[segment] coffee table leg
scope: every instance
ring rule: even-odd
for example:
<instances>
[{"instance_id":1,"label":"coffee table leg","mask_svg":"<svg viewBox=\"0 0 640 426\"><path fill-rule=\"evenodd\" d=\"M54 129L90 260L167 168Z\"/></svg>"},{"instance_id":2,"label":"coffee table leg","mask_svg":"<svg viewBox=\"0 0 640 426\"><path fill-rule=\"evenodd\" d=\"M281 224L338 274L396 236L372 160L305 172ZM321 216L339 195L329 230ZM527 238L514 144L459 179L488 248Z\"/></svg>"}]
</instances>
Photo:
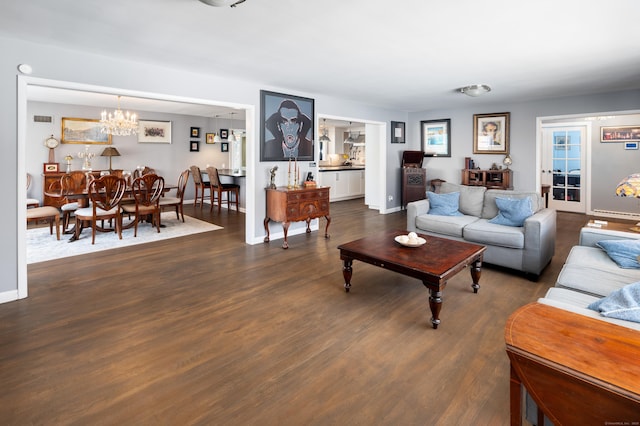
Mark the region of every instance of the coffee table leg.
<instances>
[{"instance_id":1,"label":"coffee table leg","mask_svg":"<svg viewBox=\"0 0 640 426\"><path fill-rule=\"evenodd\" d=\"M477 293L480 287L479 282L481 274L481 270L482 260L479 259L475 261L474 262L470 269L472 280L472 286L474 293Z\"/></svg>"},{"instance_id":2,"label":"coffee table leg","mask_svg":"<svg viewBox=\"0 0 640 426\"><path fill-rule=\"evenodd\" d=\"M427 286L429 289L430 294L429 301L430 308L432 315L431 321L432 323L432 327L436 330L440 322L439 315L442 305L442 292L431 288Z\"/></svg>"},{"instance_id":3,"label":"coffee table leg","mask_svg":"<svg viewBox=\"0 0 640 426\"><path fill-rule=\"evenodd\" d=\"M352 264L353 260L351 259L345 259L343 262L343 274L345 282L344 287L346 292L349 292L351 285L350 280L351 282L352 272Z\"/></svg>"}]
</instances>

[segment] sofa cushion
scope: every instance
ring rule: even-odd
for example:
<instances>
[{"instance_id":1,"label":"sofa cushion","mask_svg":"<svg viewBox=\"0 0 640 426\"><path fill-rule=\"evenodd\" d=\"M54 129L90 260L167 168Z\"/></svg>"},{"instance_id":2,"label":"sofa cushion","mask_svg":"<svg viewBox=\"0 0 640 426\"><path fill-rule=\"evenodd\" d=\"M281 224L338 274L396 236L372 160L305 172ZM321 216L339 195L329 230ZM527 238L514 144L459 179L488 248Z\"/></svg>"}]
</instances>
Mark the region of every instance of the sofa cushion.
<instances>
[{"instance_id":1,"label":"sofa cushion","mask_svg":"<svg viewBox=\"0 0 640 426\"><path fill-rule=\"evenodd\" d=\"M574 246L571 250L557 280L556 286L575 290L601 297L607 296L612 292L629 284L640 280L640 269L622 269L600 248L580 246Z\"/></svg>"},{"instance_id":2,"label":"sofa cushion","mask_svg":"<svg viewBox=\"0 0 640 426\"><path fill-rule=\"evenodd\" d=\"M433 233L440 234L444 236L449 236L462 238L464 228L470 224L479 221L477 217L465 215L459 216L420 215L416 217L416 227L420 230Z\"/></svg>"},{"instance_id":3,"label":"sofa cushion","mask_svg":"<svg viewBox=\"0 0 640 426\"><path fill-rule=\"evenodd\" d=\"M628 285L620 289L613 292L608 296L597 301L590 303L586 308L599 312L602 316L621 319L640 323L640 282L636 282Z\"/></svg>"},{"instance_id":4,"label":"sofa cushion","mask_svg":"<svg viewBox=\"0 0 640 426\"><path fill-rule=\"evenodd\" d=\"M498 197L495 200L499 210L498 214L493 218L489 220L490 223L508 226L519 227L523 226L524 220L532 215L533 213L531 209L531 203L529 198L517 199L513 199Z\"/></svg>"},{"instance_id":5,"label":"sofa cushion","mask_svg":"<svg viewBox=\"0 0 640 426\"><path fill-rule=\"evenodd\" d=\"M454 216L462 216L462 213L458 211L460 193L456 192L440 194L428 191L427 196L430 204L428 214L431 215Z\"/></svg>"},{"instance_id":6,"label":"sofa cushion","mask_svg":"<svg viewBox=\"0 0 640 426\"><path fill-rule=\"evenodd\" d=\"M484 202L481 217L485 219L491 219L497 216L499 212L499 210L495 200L499 197L502 198L516 199L529 198L531 203L531 209L533 213L535 213L543 208L544 208L544 203L541 197L536 192L524 192L504 190L496 190L492 189L485 192Z\"/></svg>"},{"instance_id":7,"label":"sofa cushion","mask_svg":"<svg viewBox=\"0 0 640 426\"><path fill-rule=\"evenodd\" d=\"M470 186L455 184L448 182L443 182L440 187L440 193L460 192L459 207L458 209L462 214L481 217L484 200L484 196L487 189L482 186Z\"/></svg>"},{"instance_id":8,"label":"sofa cushion","mask_svg":"<svg viewBox=\"0 0 640 426\"><path fill-rule=\"evenodd\" d=\"M597 246L605 250L607 254L619 267L629 269L636 269L640 268L639 255L640 257L640 240L603 240L596 243Z\"/></svg>"},{"instance_id":9,"label":"sofa cushion","mask_svg":"<svg viewBox=\"0 0 640 426\"><path fill-rule=\"evenodd\" d=\"M463 236L466 241L483 244L511 248L520 249L524 249L524 228L500 225L491 223L486 219L480 219L464 227Z\"/></svg>"}]
</instances>

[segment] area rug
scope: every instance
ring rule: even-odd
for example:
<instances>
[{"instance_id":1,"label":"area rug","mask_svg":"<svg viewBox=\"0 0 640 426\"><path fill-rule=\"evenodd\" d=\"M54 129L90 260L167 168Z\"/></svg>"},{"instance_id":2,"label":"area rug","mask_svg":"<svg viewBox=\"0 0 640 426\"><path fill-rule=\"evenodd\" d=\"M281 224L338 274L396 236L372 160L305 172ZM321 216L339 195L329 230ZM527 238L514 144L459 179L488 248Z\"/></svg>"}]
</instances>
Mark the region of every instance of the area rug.
<instances>
[{"instance_id":1,"label":"area rug","mask_svg":"<svg viewBox=\"0 0 640 426\"><path fill-rule=\"evenodd\" d=\"M157 229L146 223L139 224L137 237L134 237L134 229L125 229L122 233L122 240L120 240L115 232L110 233L97 232L94 246L91 242L91 228L83 229L80 239L73 242L69 242L71 235L63 234L58 242L56 238L54 229L53 235L50 235L48 226L27 230L26 235L27 259L28 264L66 257L140 244L222 229L223 227L206 222L187 216L184 223L176 218L175 212L163 212L161 220L163 226L158 234Z\"/></svg>"}]
</instances>

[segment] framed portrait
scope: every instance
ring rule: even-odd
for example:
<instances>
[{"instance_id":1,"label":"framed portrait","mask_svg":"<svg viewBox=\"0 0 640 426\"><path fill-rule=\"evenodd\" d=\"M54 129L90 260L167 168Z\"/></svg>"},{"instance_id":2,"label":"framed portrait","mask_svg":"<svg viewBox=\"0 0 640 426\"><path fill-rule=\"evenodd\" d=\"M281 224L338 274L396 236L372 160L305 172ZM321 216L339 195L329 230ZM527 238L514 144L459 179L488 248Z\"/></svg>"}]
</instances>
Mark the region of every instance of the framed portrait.
<instances>
[{"instance_id":1,"label":"framed portrait","mask_svg":"<svg viewBox=\"0 0 640 426\"><path fill-rule=\"evenodd\" d=\"M139 120L138 135L138 143L158 143L171 144L172 140L172 134L171 121L161 121Z\"/></svg>"},{"instance_id":2,"label":"framed portrait","mask_svg":"<svg viewBox=\"0 0 640 426\"><path fill-rule=\"evenodd\" d=\"M59 170L59 163L44 163L43 168L43 172L46 173L57 173Z\"/></svg>"},{"instance_id":3,"label":"framed portrait","mask_svg":"<svg viewBox=\"0 0 640 426\"><path fill-rule=\"evenodd\" d=\"M200 136L200 128L198 127L191 127L190 130L190 137L195 138L199 138Z\"/></svg>"},{"instance_id":4,"label":"framed portrait","mask_svg":"<svg viewBox=\"0 0 640 426\"><path fill-rule=\"evenodd\" d=\"M221 145L221 152L228 152L229 150L229 143L227 142L222 142Z\"/></svg>"},{"instance_id":5,"label":"framed portrait","mask_svg":"<svg viewBox=\"0 0 640 426\"><path fill-rule=\"evenodd\" d=\"M314 99L260 90L260 161L287 161L291 158L301 161L314 161Z\"/></svg>"},{"instance_id":6,"label":"framed portrait","mask_svg":"<svg viewBox=\"0 0 640 426\"><path fill-rule=\"evenodd\" d=\"M206 139L205 137L206 144L213 144L215 143L214 139L215 137L215 133L206 133Z\"/></svg>"},{"instance_id":7,"label":"framed portrait","mask_svg":"<svg viewBox=\"0 0 640 426\"><path fill-rule=\"evenodd\" d=\"M405 143L405 122L399 122L391 121L391 143Z\"/></svg>"},{"instance_id":8,"label":"framed portrait","mask_svg":"<svg viewBox=\"0 0 640 426\"><path fill-rule=\"evenodd\" d=\"M63 117L61 123L61 136L61 143L66 144L112 144L112 137L110 134L102 133L100 121L97 119L71 118Z\"/></svg>"},{"instance_id":9,"label":"framed portrait","mask_svg":"<svg viewBox=\"0 0 640 426\"><path fill-rule=\"evenodd\" d=\"M190 144L190 152L199 152L199 141L191 141Z\"/></svg>"},{"instance_id":10,"label":"framed portrait","mask_svg":"<svg viewBox=\"0 0 640 426\"><path fill-rule=\"evenodd\" d=\"M424 157L451 157L451 119L441 119L437 120L425 120L421 121L421 147Z\"/></svg>"},{"instance_id":11,"label":"framed portrait","mask_svg":"<svg viewBox=\"0 0 640 426\"><path fill-rule=\"evenodd\" d=\"M510 112L504 112L502 113L480 114L474 114L473 119L473 154L509 154L509 130Z\"/></svg>"},{"instance_id":12,"label":"framed portrait","mask_svg":"<svg viewBox=\"0 0 640 426\"><path fill-rule=\"evenodd\" d=\"M640 126L618 126L614 127L601 127L601 142L636 142L640 141Z\"/></svg>"},{"instance_id":13,"label":"framed portrait","mask_svg":"<svg viewBox=\"0 0 640 426\"><path fill-rule=\"evenodd\" d=\"M220 137L222 140L226 140L228 139L229 131L228 129L220 129Z\"/></svg>"}]
</instances>

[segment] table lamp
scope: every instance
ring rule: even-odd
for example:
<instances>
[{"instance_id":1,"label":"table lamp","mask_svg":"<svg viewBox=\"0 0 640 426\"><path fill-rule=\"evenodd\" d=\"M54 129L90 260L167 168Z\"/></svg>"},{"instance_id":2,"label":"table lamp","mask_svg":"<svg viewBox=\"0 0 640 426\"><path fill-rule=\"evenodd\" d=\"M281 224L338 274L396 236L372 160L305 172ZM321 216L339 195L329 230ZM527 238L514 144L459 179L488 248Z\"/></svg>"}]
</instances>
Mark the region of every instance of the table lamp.
<instances>
[{"instance_id":1,"label":"table lamp","mask_svg":"<svg viewBox=\"0 0 640 426\"><path fill-rule=\"evenodd\" d=\"M120 156L120 154L116 148L114 147L106 147L100 156L104 156L109 157L109 171L111 172L113 171L112 166L112 157L115 156Z\"/></svg>"},{"instance_id":2,"label":"table lamp","mask_svg":"<svg viewBox=\"0 0 640 426\"><path fill-rule=\"evenodd\" d=\"M615 191L617 196L624 197L629 197L640 198L640 173L634 173L624 178L617 186ZM640 227L636 226L629 228L635 232L640 232Z\"/></svg>"}]
</instances>

